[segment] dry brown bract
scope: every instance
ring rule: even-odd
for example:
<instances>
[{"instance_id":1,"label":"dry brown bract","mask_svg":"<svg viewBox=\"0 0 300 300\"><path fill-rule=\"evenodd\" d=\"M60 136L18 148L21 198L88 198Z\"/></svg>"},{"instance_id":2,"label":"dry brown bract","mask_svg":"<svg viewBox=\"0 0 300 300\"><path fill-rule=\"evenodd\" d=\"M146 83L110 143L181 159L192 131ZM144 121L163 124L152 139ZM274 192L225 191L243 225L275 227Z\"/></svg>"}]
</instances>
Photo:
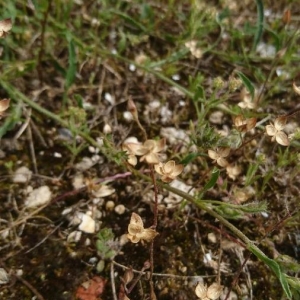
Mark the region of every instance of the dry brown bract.
<instances>
[{"instance_id":1,"label":"dry brown bract","mask_svg":"<svg viewBox=\"0 0 300 300\"><path fill-rule=\"evenodd\" d=\"M223 290L223 286L219 285L218 283L214 283L207 288L207 285L204 284L200 282L199 281L196 287L195 292L198 298L202 300L215 300L219 298Z\"/></svg>"},{"instance_id":2,"label":"dry brown bract","mask_svg":"<svg viewBox=\"0 0 300 300\"><path fill-rule=\"evenodd\" d=\"M283 130L285 126L287 121L287 117L285 116L281 116L277 118L276 117L274 124L268 125L265 127L267 135L271 136L272 137L272 141L276 140L277 143L284 146L288 146L289 144L290 143L287 135Z\"/></svg>"},{"instance_id":3,"label":"dry brown bract","mask_svg":"<svg viewBox=\"0 0 300 300\"><path fill-rule=\"evenodd\" d=\"M2 20L0 22L0 38L5 37L12 28L12 22L10 18Z\"/></svg>"},{"instance_id":4,"label":"dry brown bract","mask_svg":"<svg viewBox=\"0 0 300 300\"><path fill-rule=\"evenodd\" d=\"M164 164L165 163L161 163L154 165L155 171L162 176L161 179L164 182L168 183L174 180L178 175L182 173L184 166L180 164L178 165L176 165L175 161L171 160Z\"/></svg>"},{"instance_id":5,"label":"dry brown bract","mask_svg":"<svg viewBox=\"0 0 300 300\"><path fill-rule=\"evenodd\" d=\"M234 124L237 130L244 133L249 131L255 127L256 123L256 118L252 118L246 119L241 115L239 115L234 118Z\"/></svg>"},{"instance_id":6,"label":"dry brown bract","mask_svg":"<svg viewBox=\"0 0 300 300\"><path fill-rule=\"evenodd\" d=\"M160 163L158 153L164 149L165 145L165 139L162 139L157 141L153 140L146 140L143 144L139 144L131 143L126 144L126 148L129 152L132 155L141 156L140 161L145 161L149 164L156 164Z\"/></svg>"},{"instance_id":7,"label":"dry brown bract","mask_svg":"<svg viewBox=\"0 0 300 300\"><path fill-rule=\"evenodd\" d=\"M137 243L141 240L144 240L149 242L155 238L155 237L158 233L154 230L150 228L145 229L144 226L143 222L141 218L138 214L134 213L132 213L130 221L130 223L128 226L128 232L127 236L129 240L133 243Z\"/></svg>"},{"instance_id":8,"label":"dry brown bract","mask_svg":"<svg viewBox=\"0 0 300 300\"><path fill-rule=\"evenodd\" d=\"M127 156L127 161L130 165L135 166L137 163L137 158L134 154L130 148L129 146L128 148L128 144L124 143L122 146L122 150L126 152Z\"/></svg>"},{"instance_id":9,"label":"dry brown bract","mask_svg":"<svg viewBox=\"0 0 300 300\"><path fill-rule=\"evenodd\" d=\"M218 165L222 167L226 167L228 164L227 160L224 158L228 156L230 152L230 148L218 148L214 151L215 150L208 150L208 154L210 158L214 160Z\"/></svg>"},{"instance_id":10,"label":"dry brown bract","mask_svg":"<svg viewBox=\"0 0 300 300\"><path fill-rule=\"evenodd\" d=\"M294 92L298 94L299 96L300 94L300 89L295 83L294 81L293 84L293 88Z\"/></svg>"},{"instance_id":11,"label":"dry brown bract","mask_svg":"<svg viewBox=\"0 0 300 300\"><path fill-rule=\"evenodd\" d=\"M232 165L228 165L226 168L227 175L233 180L236 180L237 178L240 174L242 170L240 166L236 164L231 164Z\"/></svg>"},{"instance_id":12,"label":"dry brown bract","mask_svg":"<svg viewBox=\"0 0 300 300\"><path fill-rule=\"evenodd\" d=\"M10 103L10 99L3 99L1 100L0 101L0 118L8 108Z\"/></svg>"}]
</instances>

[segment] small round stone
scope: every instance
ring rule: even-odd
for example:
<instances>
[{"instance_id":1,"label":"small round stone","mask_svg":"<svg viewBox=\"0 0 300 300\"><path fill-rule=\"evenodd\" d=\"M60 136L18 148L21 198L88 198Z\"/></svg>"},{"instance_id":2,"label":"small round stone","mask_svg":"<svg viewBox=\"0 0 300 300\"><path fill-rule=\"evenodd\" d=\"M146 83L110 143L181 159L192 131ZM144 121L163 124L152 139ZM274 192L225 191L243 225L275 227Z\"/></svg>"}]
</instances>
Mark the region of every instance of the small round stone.
<instances>
[{"instance_id":1,"label":"small round stone","mask_svg":"<svg viewBox=\"0 0 300 300\"><path fill-rule=\"evenodd\" d=\"M106 210L108 210L109 211L114 209L115 205L114 201L107 201L106 206Z\"/></svg>"},{"instance_id":2,"label":"small round stone","mask_svg":"<svg viewBox=\"0 0 300 300\"><path fill-rule=\"evenodd\" d=\"M124 214L126 209L124 205L122 204L118 204L120 205L117 205L114 209L115 212L120 215Z\"/></svg>"}]
</instances>

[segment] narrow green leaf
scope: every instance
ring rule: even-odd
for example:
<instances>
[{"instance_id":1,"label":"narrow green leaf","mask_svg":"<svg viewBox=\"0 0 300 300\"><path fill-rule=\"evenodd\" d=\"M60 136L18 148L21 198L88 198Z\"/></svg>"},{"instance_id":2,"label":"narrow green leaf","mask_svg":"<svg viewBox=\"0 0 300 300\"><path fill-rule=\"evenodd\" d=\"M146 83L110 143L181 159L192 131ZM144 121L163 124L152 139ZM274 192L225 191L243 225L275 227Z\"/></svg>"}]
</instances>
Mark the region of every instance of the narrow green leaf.
<instances>
[{"instance_id":1,"label":"narrow green leaf","mask_svg":"<svg viewBox=\"0 0 300 300\"><path fill-rule=\"evenodd\" d=\"M250 244L249 246L248 244L248 249L257 257L267 265L269 266L271 270L275 273L276 277L278 278L285 293L288 298L288 299L292 299L292 295L286 276L281 270L278 264L275 260L269 258L261 251L257 249L257 248Z\"/></svg>"},{"instance_id":2,"label":"narrow green leaf","mask_svg":"<svg viewBox=\"0 0 300 300\"><path fill-rule=\"evenodd\" d=\"M205 101L205 95L204 90L202 86L198 85L196 88L196 90L194 96L194 101L196 102L201 101L199 102L203 102L204 99Z\"/></svg>"},{"instance_id":3,"label":"narrow green leaf","mask_svg":"<svg viewBox=\"0 0 300 300\"><path fill-rule=\"evenodd\" d=\"M255 51L260 40L262 36L264 24L264 12L263 1L261 0L256 0L257 8L257 12L258 16L257 21L256 31L252 50Z\"/></svg>"},{"instance_id":4,"label":"narrow green leaf","mask_svg":"<svg viewBox=\"0 0 300 300\"><path fill-rule=\"evenodd\" d=\"M200 155L197 153L191 153L189 154L180 161L181 164L186 165L188 164L198 157Z\"/></svg>"},{"instance_id":5,"label":"narrow green leaf","mask_svg":"<svg viewBox=\"0 0 300 300\"><path fill-rule=\"evenodd\" d=\"M246 186L250 185L255 177L255 175L258 169L259 165L260 164L252 164L250 163L247 171L245 185Z\"/></svg>"},{"instance_id":6,"label":"narrow green leaf","mask_svg":"<svg viewBox=\"0 0 300 300\"><path fill-rule=\"evenodd\" d=\"M68 42L69 40L68 50L69 54L68 61L68 67L66 75L66 78L65 87L67 91L73 83L75 79L76 73L76 52L74 43L72 39L71 38L67 36Z\"/></svg>"},{"instance_id":7,"label":"narrow green leaf","mask_svg":"<svg viewBox=\"0 0 300 300\"><path fill-rule=\"evenodd\" d=\"M255 202L243 205L240 205L240 210L247 213L253 213L251 214L258 213L266 212L268 207L266 201L262 201L260 202Z\"/></svg>"},{"instance_id":8,"label":"narrow green leaf","mask_svg":"<svg viewBox=\"0 0 300 300\"><path fill-rule=\"evenodd\" d=\"M147 28L146 28L140 23L128 15L119 11L115 10L111 10L111 12L121 17L133 26L139 29L144 32L148 32Z\"/></svg>"},{"instance_id":9,"label":"narrow green leaf","mask_svg":"<svg viewBox=\"0 0 300 300\"><path fill-rule=\"evenodd\" d=\"M0 127L0 139L9 131L13 129L18 122L20 121L22 113L22 107L21 105L17 105L14 107L9 109L9 113L7 117L5 118L4 122Z\"/></svg>"},{"instance_id":10,"label":"narrow green leaf","mask_svg":"<svg viewBox=\"0 0 300 300\"><path fill-rule=\"evenodd\" d=\"M252 99L253 100L255 92L255 89L252 83L248 77L242 73L237 71L237 73L240 78L247 89L250 92Z\"/></svg>"},{"instance_id":11,"label":"narrow green leaf","mask_svg":"<svg viewBox=\"0 0 300 300\"><path fill-rule=\"evenodd\" d=\"M204 193L215 185L219 177L220 172L218 168L214 168L212 172L211 177L208 183L204 186L202 191L200 192L203 193Z\"/></svg>"}]
</instances>

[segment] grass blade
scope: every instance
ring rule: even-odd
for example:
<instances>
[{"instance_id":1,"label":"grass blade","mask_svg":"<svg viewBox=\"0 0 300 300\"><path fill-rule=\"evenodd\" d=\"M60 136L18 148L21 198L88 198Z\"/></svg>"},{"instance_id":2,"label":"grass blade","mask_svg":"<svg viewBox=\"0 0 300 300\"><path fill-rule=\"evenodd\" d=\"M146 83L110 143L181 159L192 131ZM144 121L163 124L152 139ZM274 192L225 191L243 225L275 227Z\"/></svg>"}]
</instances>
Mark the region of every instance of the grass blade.
<instances>
[{"instance_id":1,"label":"grass blade","mask_svg":"<svg viewBox=\"0 0 300 300\"><path fill-rule=\"evenodd\" d=\"M66 75L66 78L65 87L67 91L73 83L75 79L76 75L76 54L75 45L72 39L68 36L67 35L67 39L69 43L68 48L69 55L68 60L68 67Z\"/></svg>"},{"instance_id":2,"label":"grass blade","mask_svg":"<svg viewBox=\"0 0 300 300\"><path fill-rule=\"evenodd\" d=\"M257 20L256 32L254 37L254 41L252 49L252 51L256 51L257 46L262 36L264 24L264 12L263 1L261 0L256 0L257 8L258 19Z\"/></svg>"}]
</instances>

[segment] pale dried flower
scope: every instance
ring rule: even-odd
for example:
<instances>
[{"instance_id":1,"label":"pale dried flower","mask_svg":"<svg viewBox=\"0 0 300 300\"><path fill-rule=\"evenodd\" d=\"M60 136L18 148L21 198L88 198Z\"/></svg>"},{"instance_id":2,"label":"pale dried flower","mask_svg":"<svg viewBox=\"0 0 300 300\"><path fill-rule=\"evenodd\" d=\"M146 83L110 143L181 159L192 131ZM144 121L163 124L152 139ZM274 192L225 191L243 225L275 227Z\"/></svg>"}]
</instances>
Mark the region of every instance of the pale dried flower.
<instances>
[{"instance_id":1,"label":"pale dried flower","mask_svg":"<svg viewBox=\"0 0 300 300\"><path fill-rule=\"evenodd\" d=\"M246 119L241 115L239 115L234 118L234 124L237 130L244 133L249 131L255 127L257 121L256 118L252 118Z\"/></svg>"},{"instance_id":2,"label":"pale dried flower","mask_svg":"<svg viewBox=\"0 0 300 300\"><path fill-rule=\"evenodd\" d=\"M255 195L255 191L253 187L249 186L248 187L240 188L235 188L233 191L233 198L236 203L241 204L247 201L252 197Z\"/></svg>"},{"instance_id":3,"label":"pale dried flower","mask_svg":"<svg viewBox=\"0 0 300 300\"><path fill-rule=\"evenodd\" d=\"M201 58L203 54L200 48L197 47L197 41L195 40L190 40L192 41L187 41L185 44L185 45L190 51L193 56L199 59L200 58Z\"/></svg>"},{"instance_id":4,"label":"pale dried flower","mask_svg":"<svg viewBox=\"0 0 300 300\"><path fill-rule=\"evenodd\" d=\"M234 164L230 164L232 165L228 165L226 168L227 175L233 180L236 180L239 175L240 175L242 170L240 165Z\"/></svg>"},{"instance_id":5,"label":"pale dried flower","mask_svg":"<svg viewBox=\"0 0 300 300\"><path fill-rule=\"evenodd\" d=\"M5 110L6 111L8 108L10 103L10 99L3 99L1 100L0 101L0 118L3 114Z\"/></svg>"},{"instance_id":6,"label":"pale dried flower","mask_svg":"<svg viewBox=\"0 0 300 300\"><path fill-rule=\"evenodd\" d=\"M287 117L285 116L280 116L275 119L274 125L272 124L265 127L267 135L271 136L272 137L272 141L275 141L275 139L277 143L284 146L288 146L289 144L290 143L287 135L283 130L285 126L287 121Z\"/></svg>"},{"instance_id":7,"label":"pale dried flower","mask_svg":"<svg viewBox=\"0 0 300 300\"><path fill-rule=\"evenodd\" d=\"M253 100L251 93L245 88L243 88L241 92L241 96L242 102L240 102L239 101L238 106L244 109L249 108L247 109L252 109L256 108L256 103L258 95L258 91L255 89Z\"/></svg>"},{"instance_id":8,"label":"pale dried flower","mask_svg":"<svg viewBox=\"0 0 300 300\"><path fill-rule=\"evenodd\" d=\"M94 197L100 198L109 196L115 192L115 189L109 186L104 184L96 183L95 180L86 179L85 182L86 185L88 189Z\"/></svg>"},{"instance_id":9,"label":"pale dried flower","mask_svg":"<svg viewBox=\"0 0 300 300\"><path fill-rule=\"evenodd\" d=\"M9 32L12 28L12 22L10 18L2 20L0 22L0 38L5 37Z\"/></svg>"},{"instance_id":10,"label":"pale dried flower","mask_svg":"<svg viewBox=\"0 0 300 300\"><path fill-rule=\"evenodd\" d=\"M122 146L122 150L126 152L127 156L127 161L130 165L135 166L137 163L137 158L134 154L130 147L128 147L128 144L130 143L124 143ZM137 145L139 145L138 143Z\"/></svg>"},{"instance_id":11,"label":"pale dried flower","mask_svg":"<svg viewBox=\"0 0 300 300\"><path fill-rule=\"evenodd\" d=\"M161 163L154 165L155 171L162 176L161 179L164 182L168 183L174 180L178 175L182 173L184 166L180 164L178 165L176 165L175 161L171 160L166 163Z\"/></svg>"},{"instance_id":12,"label":"pale dried flower","mask_svg":"<svg viewBox=\"0 0 300 300\"><path fill-rule=\"evenodd\" d=\"M144 240L149 242L155 238L158 233L153 229L149 228L144 229L144 225L143 222L141 218L138 214L134 213L132 213L130 221L130 223L128 226L128 232L127 236L129 240L133 243L137 243L141 240Z\"/></svg>"},{"instance_id":13,"label":"pale dried flower","mask_svg":"<svg viewBox=\"0 0 300 300\"><path fill-rule=\"evenodd\" d=\"M143 53L139 53L135 58L135 62L140 65L143 65L149 58Z\"/></svg>"},{"instance_id":14,"label":"pale dried flower","mask_svg":"<svg viewBox=\"0 0 300 300\"><path fill-rule=\"evenodd\" d=\"M228 156L230 152L230 148L217 148L215 151L210 149L208 151L208 156L216 162L219 166L224 167L226 167L228 164L227 160L224 158Z\"/></svg>"},{"instance_id":15,"label":"pale dried flower","mask_svg":"<svg viewBox=\"0 0 300 300\"><path fill-rule=\"evenodd\" d=\"M157 164L160 162L159 158L158 153L164 149L166 143L165 139L162 139L157 141L155 140L146 140L143 144L127 143L126 146L131 155L141 156L140 161L145 161L149 164Z\"/></svg>"},{"instance_id":16,"label":"pale dried flower","mask_svg":"<svg viewBox=\"0 0 300 300\"><path fill-rule=\"evenodd\" d=\"M195 289L195 292L198 298L202 300L215 300L219 298L223 290L223 286L217 283L214 283L207 288L207 285L204 284L200 282L199 281Z\"/></svg>"}]
</instances>

